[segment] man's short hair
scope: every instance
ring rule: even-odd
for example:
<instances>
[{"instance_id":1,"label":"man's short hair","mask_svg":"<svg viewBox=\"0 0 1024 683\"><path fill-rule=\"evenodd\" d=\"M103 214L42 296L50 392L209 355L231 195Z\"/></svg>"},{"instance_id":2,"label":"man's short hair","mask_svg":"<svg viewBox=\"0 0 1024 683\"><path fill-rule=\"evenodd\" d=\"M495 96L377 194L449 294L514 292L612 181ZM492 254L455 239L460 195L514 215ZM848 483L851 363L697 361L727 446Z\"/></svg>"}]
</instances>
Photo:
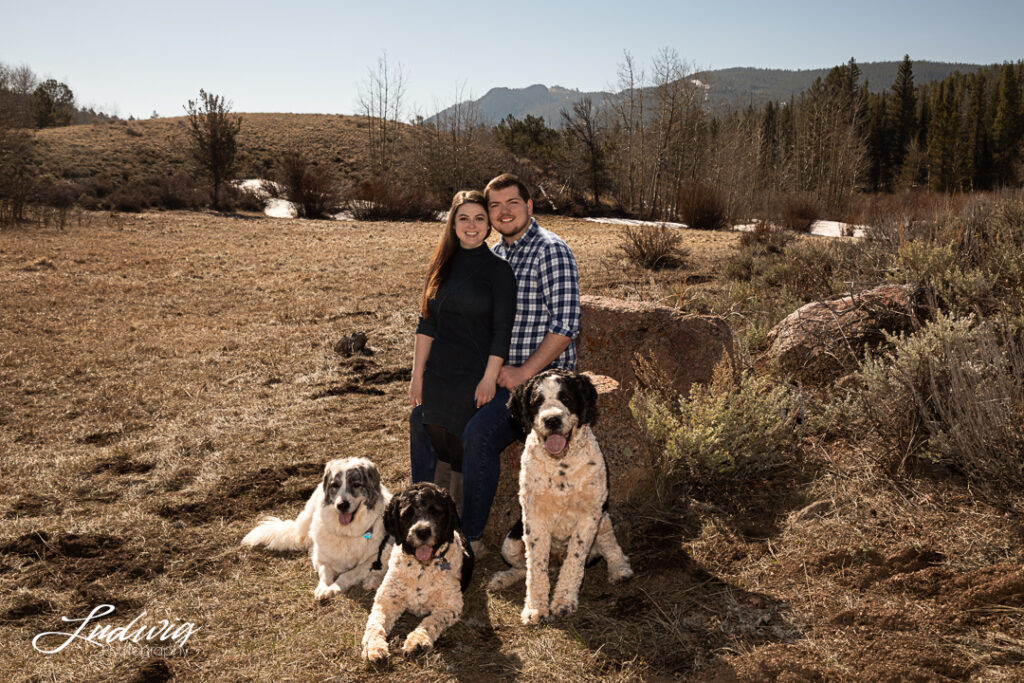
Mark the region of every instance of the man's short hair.
<instances>
[{"instance_id":1,"label":"man's short hair","mask_svg":"<svg viewBox=\"0 0 1024 683\"><path fill-rule=\"evenodd\" d=\"M516 175L509 173L504 173L492 179L486 186L484 191L485 201L489 201L491 191L498 191L506 189L510 187L516 187L521 198L525 201L529 201L531 197L530 193L526 185Z\"/></svg>"}]
</instances>

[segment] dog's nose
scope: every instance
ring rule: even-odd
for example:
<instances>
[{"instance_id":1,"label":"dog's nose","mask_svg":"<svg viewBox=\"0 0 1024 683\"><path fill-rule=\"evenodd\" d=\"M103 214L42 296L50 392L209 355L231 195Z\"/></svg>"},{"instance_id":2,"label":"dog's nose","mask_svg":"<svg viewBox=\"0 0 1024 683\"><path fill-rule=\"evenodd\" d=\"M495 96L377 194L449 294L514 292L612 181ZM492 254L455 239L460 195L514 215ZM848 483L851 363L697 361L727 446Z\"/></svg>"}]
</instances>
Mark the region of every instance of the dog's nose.
<instances>
[{"instance_id":1,"label":"dog's nose","mask_svg":"<svg viewBox=\"0 0 1024 683\"><path fill-rule=\"evenodd\" d=\"M425 527L421 527L416 529L414 533L421 541L425 541L430 537L431 533L429 528Z\"/></svg>"},{"instance_id":2,"label":"dog's nose","mask_svg":"<svg viewBox=\"0 0 1024 683\"><path fill-rule=\"evenodd\" d=\"M547 429L552 431L556 431L560 429L562 424L562 419L558 416L553 416L544 419L544 424Z\"/></svg>"},{"instance_id":3,"label":"dog's nose","mask_svg":"<svg viewBox=\"0 0 1024 683\"><path fill-rule=\"evenodd\" d=\"M349 501L345 500L336 503L337 509L341 512L345 512L349 509L350 505Z\"/></svg>"}]
</instances>

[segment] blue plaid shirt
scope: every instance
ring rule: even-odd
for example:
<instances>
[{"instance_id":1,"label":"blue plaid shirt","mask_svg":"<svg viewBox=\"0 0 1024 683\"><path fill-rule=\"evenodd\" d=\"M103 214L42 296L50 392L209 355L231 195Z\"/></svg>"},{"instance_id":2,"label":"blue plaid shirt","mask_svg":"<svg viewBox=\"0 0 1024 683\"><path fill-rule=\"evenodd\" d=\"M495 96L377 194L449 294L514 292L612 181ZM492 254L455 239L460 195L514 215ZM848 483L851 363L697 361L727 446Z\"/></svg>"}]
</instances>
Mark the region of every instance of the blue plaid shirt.
<instances>
[{"instance_id":1,"label":"blue plaid shirt","mask_svg":"<svg viewBox=\"0 0 1024 683\"><path fill-rule=\"evenodd\" d=\"M515 275L517 286L517 304L507 364L520 367L539 346L548 332L574 338L579 334L581 313L577 265L572 252L563 240L553 233L540 227L532 218L531 225L524 234L510 246L502 238L491 250L509 262ZM552 362L551 367L574 370L577 358L574 342L570 341L569 346Z\"/></svg>"}]
</instances>

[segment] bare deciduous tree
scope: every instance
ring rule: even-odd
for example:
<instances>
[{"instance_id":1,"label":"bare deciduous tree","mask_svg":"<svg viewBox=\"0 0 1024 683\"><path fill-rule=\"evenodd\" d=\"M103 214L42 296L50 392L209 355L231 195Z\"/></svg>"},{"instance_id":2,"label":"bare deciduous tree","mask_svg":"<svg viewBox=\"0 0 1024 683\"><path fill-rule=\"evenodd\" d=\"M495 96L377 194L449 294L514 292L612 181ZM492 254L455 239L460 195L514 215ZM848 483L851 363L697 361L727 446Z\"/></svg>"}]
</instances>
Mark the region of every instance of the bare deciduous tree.
<instances>
[{"instance_id":1,"label":"bare deciduous tree","mask_svg":"<svg viewBox=\"0 0 1024 683\"><path fill-rule=\"evenodd\" d=\"M642 68L638 68L630 52L625 52L623 62L619 65L618 78L618 94L610 101L615 120L615 132L618 152L617 161L612 176L613 189L626 211L633 215L644 215L647 202L648 179L647 175L650 165L648 159L647 115L648 99L646 76Z\"/></svg>"},{"instance_id":2,"label":"bare deciduous tree","mask_svg":"<svg viewBox=\"0 0 1024 683\"><path fill-rule=\"evenodd\" d=\"M12 67L0 64L0 125L7 125L13 127L27 128L32 126L32 119L31 96L39 83L38 78L27 65Z\"/></svg>"},{"instance_id":3,"label":"bare deciduous tree","mask_svg":"<svg viewBox=\"0 0 1024 683\"><path fill-rule=\"evenodd\" d=\"M591 98L585 97L573 104L571 110L562 109L560 113L564 125L569 136L577 145L580 151L579 157L585 170L594 207L599 207L601 194L605 186L605 178L607 174L607 159L608 143L604 129L598 119L600 115L594 106Z\"/></svg>"},{"instance_id":4,"label":"bare deciduous tree","mask_svg":"<svg viewBox=\"0 0 1024 683\"><path fill-rule=\"evenodd\" d=\"M360 86L358 94L358 111L369 120L369 131L368 142L370 155L378 175L384 176L391 171L394 141L397 130L393 124L400 119L404 111L405 77L401 64L391 65L384 51L377 62L376 69L368 69L368 79Z\"/></svg>"},{"instance_id":5,"label":"bare deciduous tree","mask_svg":"<svg viewBox=\"0 0 1024 683\"><path fill-rule=\"evenodd\" d=\"M434 105L438 113L428 119L421 119L417 125L416 140L409 156L409 166L413 171L418 182L422 183L439 202L447 203L454 192L471 187L481 187L501 169L506 167L507 155L501 151L495 137L495 130L485 123L478 104L465 96L461 86L456 88L454 105L447 107Z\"/></svg>"}]
</instances>

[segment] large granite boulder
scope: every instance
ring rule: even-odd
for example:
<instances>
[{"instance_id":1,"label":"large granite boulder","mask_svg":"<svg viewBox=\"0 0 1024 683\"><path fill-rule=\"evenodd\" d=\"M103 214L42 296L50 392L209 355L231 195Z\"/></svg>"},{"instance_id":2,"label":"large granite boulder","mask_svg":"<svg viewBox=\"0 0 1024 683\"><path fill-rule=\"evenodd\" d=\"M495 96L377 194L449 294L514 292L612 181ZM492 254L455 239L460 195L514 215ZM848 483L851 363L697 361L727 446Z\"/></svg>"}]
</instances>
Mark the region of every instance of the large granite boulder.
<instances>
[{"instance_id":1,"label":"large granite boulder","mask_svg":"<svg viewBox=\"0 0 1024 683\"><path fill-rule=\"evenodd\" d=\"M628 405L638 381L635 364L637 355L653 363L670 382L675 392L686 394L693 382L710 382L715 366L727 355L731 360L732 336L723 319L684 314L674 309L604 297L584 296L582 300L582 329L577 341L579 370L590 377L598 391L598 419L594 429L608 467L610 497L614 516L616 502L631 500L644 491L652 473L652 459ZM505 533L519 517L518 480L522 442L515 442L502 453L499 484L484 536L488 545L497 549Z\"/></svg>"},{"instance_id":2,"label":"large granite boulder","mask_svg":"<svg viewBox=\"0 0 1024 683\"><path fill-rule=\"evenodd\" d=\"M709 383L715 368L724 355L733 356L732 332L723 318L688 314L675 309L642 302L632 302L607 297L583 296L581 332L577 340L578 366L582 370L612 377L621 384L627 401L637 383L637 357L653 363L672 384L672 390L685 396L694 382Z\"/></svg>"},{"instance_id":3,"label":"large granite boulder","mask_svg":"<svg viewBox=\"0 0 1024 683\"><path fill-rule=\"evenodd\" d=\"M857 294L827 301L809 303L790 314L770 331L767 355L785 371L805 381L812 382L828 381L850 370L867 348L883 342L885 332L893 333L912 329L923 314L921 290L907 285L883 285Z\"/></svg>"}]
</instances>

